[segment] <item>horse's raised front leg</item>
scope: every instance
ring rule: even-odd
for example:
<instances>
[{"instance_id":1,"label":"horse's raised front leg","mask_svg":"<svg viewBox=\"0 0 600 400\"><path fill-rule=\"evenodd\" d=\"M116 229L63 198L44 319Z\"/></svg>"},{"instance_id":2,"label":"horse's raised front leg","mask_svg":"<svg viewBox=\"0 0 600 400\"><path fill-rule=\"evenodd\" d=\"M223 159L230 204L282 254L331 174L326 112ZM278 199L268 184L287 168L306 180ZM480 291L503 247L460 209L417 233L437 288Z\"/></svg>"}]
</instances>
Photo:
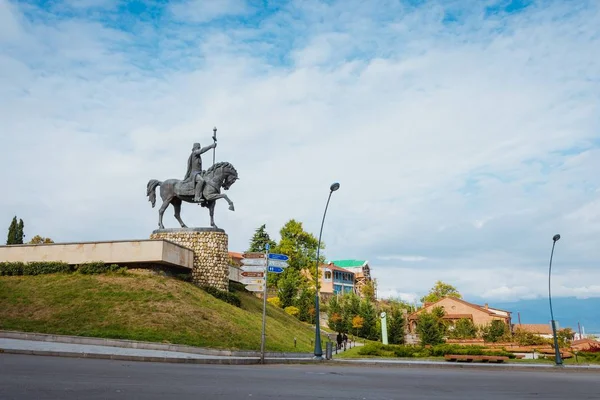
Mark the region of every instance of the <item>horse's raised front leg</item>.
<instances>
[{"instance_id":1,"label":"horse's raised front leg","mask_svg":"<svg viewBox=\"0 0 600 400\"><path fill-rule=\"evenodd\" d=\"M214 194L216 195L211 195L209 198L209 200L214 202L215 201L219 199L224 199L228 202L229 206L229 210L234 211L235 211L233 202L230 200L226 194Z\"/></svg>"},{"instance_id":2,"label":"horse's raised front leg","mask_svg":"<svg viewBox=\"0 0 600 400\"><path fill-rule=\"evenodd\" d=\"M187 227L180 217L181 207L182 202L181 199L177 198L171 202L173 205L175 212L174 214L176 219L177 219L180 224L181 227L185 228Z\"/></svg>"}]
</instances>

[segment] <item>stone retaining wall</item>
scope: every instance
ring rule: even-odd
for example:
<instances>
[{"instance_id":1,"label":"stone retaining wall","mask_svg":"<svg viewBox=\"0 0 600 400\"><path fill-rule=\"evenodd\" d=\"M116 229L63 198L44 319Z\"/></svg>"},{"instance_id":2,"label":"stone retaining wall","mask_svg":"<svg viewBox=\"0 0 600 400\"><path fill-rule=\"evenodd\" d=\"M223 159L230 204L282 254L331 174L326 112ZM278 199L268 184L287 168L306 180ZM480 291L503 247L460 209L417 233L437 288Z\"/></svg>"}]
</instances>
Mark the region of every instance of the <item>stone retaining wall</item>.
<instances>
[{"instance_id":1,"label":"stone retaining wall","mask_svg":"<svg viewBox=\"0 0 600 400\"><path fill-rule=\"evenodd\" d=\"M194 255L192 274L192 280L196 285L203 286L209 286L226 291L229 289L229 269L228 236L223 229L205 228L178 228L174 229L162 229L154 231L151 236L152 239L163 239L175 243L192 250Z\"/></svg>"}]
</instances>

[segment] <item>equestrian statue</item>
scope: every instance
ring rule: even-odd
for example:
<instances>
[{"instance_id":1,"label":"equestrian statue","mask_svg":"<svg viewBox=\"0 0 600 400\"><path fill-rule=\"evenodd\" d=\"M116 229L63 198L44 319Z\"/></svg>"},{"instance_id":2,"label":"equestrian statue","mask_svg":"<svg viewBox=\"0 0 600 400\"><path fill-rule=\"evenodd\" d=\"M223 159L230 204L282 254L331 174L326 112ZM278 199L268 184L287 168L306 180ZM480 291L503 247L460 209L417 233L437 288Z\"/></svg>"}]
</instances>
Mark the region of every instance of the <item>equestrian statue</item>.
<instances>
[{"instance_id":1,"label":"equestrian statue","mask_svg":"<svg viewBox=\"0 0 600 400\"><path fill-rule=\"evenodd\" d=\"M229 205L229 210L234 211L234 204L226 194L221 194L221 188L228 190L239 177L233 165L227 162L215 163L216 135L216 129L214 127L213 144L203 147L198 143L194 143L187 165L187 170L183 180L175 179L169 179L163 182L153 179L147 183L147 195L154 209L156 201L156 188L160 186L160 195L163 202L159 210L159 228L164 230L163 215L170 203L174 208L174 215L182 227L186 227L180 216L182 201L198 204L209 209L211 227L218 228L214 222L214 211L216 200L225 199ZM213 165L205 171L202 168L202 160L201 155L213 148Z\"/></svg>"}]
</instances>

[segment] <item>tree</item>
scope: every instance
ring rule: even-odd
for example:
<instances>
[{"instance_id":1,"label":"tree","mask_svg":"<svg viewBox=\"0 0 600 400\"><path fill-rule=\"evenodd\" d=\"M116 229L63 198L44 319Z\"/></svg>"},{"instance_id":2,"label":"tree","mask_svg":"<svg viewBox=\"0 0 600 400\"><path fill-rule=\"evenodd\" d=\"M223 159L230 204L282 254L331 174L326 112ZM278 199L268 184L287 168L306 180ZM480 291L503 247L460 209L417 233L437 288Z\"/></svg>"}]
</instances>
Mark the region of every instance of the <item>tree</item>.
<instances>
[{"instance_id":1,"label":"tree","mask_svg":"<svg viewBox=\"0 0 600 400\"><path fill-rule=\"evenodd\" d=\"M379 337L379 333L377 329L377 323L378 319L377 312L373 304L368 300L365 299L360 303L359 314L363 319L363 325L359 332L361 337L372 340L377 340Z\"/></svg>"},{"instance_id":2,"label":"tree","mask_svg":"<svg viewBox=\"0 0 600 400\"><path fill-rule=\"evenodd\" d=\"M566 328L559 330L557 333L557 339L559 343L559 347L566 347L573 339L575 335L575 332L570 328Z\"/></svg>"},{"instance_id":3,"label":"tree","mask_svg":"<svg viewBox=\"0 0 600 400\"><path fill-rule=\"evenodd\" d=\"M9 227L8 232L7 240L6 245L18 244L23 244L24 232L24 223L21 218L17 223L17 218L15 215Z\"/></svg>"},{"instance_id":4,"label":"tree","mask_svg":"<svg viewBox=\"0 0 600 400\"><path fill-rule=\"evenodd\" d=\"M482 336L485 342L496 342L509 333L508 326L502 321L498 320L494 320L482 329Z\"/></svg>"},{"instance_id":5,"label":"tree","mask_svg":"<svg viewBox=\"0 0 600 400\"><path fill-rule=\"evenodd\" d=\"M284 308L295 305L298 292L298 288L300 279L299 272L290 268L286 268L277 283L278 291L278 296L280 300L281 307Z\"/></svg>"},{"instance_id":6,"label":"tree","mask_svg":"<svg viewBox=\"0 0 600 400\"><path fill-rule=\"evenodd\" d=\"M304 231L302 223L291 219L284 225L280 231L281 240L275 248L276 252L289 256L288 264L290 269L300 270L304 268L310 268L314 275L315 265L314 266L318 244L318 239L313 235ZM321 249L325 248L324 243L321 243ZM320 261L324 263L324 258Z\"/></svg>"},{"instance_id":7,"label":"tree","mask_svg":"<svg viewBox=\"0 0 600 400\"><path fill-rule=\"evenodd\" d=\"M472 339L477 337L478 328L474 324L471 319L467 318L460 318L456 323L453 330L451 331L449 336L454 339Z\"/></svg>"},{"instance_id":8,"label":"tree","mask_svg":"<svg viewBox=\"0 0 600 400\"><path fill-rule=\"evenodd\" d=\"M375 295L375 285L373 281L367 281L362 288L362 294L364 298L370 301L374 301L376 300Z\"/></svg>"},{"instance_id":9,"label":"tree","mask_svg":"<svg viewBox=\"0 0 600 400\"><path fill-rule=\"evenodd\" d=\"M269 235L266 231L266 226L267 225L263 224L256 230L250 242L250 246L248 252L265 252L265 245L269 244L272 249L276 247L276 242L271 239Z\"/></svg>"},{"instance_id":10,"label":"tree","mask_svg":"<svg viewBox=\"0 0 600 400\"><path fill-rule=\"evenodd\" d=\"M445 297L450 296L448 297L462 298L462 296L454 286L445 283L441 281L437 281L433 288L429 292L428 294L420 299L422 303L433 303Z\"/></svg>"},{"instance_id":11,"label":"tree","mask_svg":"<svg viewBox=\"0 0 600 400\"><path fill-rule=\"evenodd\" d=\"M390 344L405 344L405 331L406 321L404 311L404 309L398 305L392 304L391 310L388 314L388 340Z\"/></svg>"},{"instance_id":12,"label":"tree","mask_svg":"<svg viewBox=\"0 0 600 400\"><path fill-rule=\"evenodd\" d=\"M337 296L332 296L328 303L328 325L333 331L340 332L344 330L344 327L342 315L342 308L338 300Z\"/></svg>"},{"instance_id":13,"label":"tree","mask_svg":"<svg viewBox=\"0 0 600 400\"><path fill-rule=\"evenodd\" d=\"M444 342L444 333L439 321L435 313L431 313L424 311L418 315L417 325L416 329L420 339L421 345L436 345Z\"/></svg>"},{"instance_id":14,"label":"tree","mask_svg":"<svg viewBox=\"0 0 600 400\"><path fill-rule=\"evenodd\" d=\"M364 318L359 315L355 315L352 319L352 327L356 333L357 337L358 336L358 332L363 328L364 322Z\"/></svg>"},{"instance_id":15,"label":"tree","mask_svg":"<svg viewBox=\"0 0 600 400\"><path fill-rule=\"evenodd\" d=\"M36 235L27 243L30 244L47 244L54 243L53 239L42 237L40 235Z\"/></svg>"}]
</instances>

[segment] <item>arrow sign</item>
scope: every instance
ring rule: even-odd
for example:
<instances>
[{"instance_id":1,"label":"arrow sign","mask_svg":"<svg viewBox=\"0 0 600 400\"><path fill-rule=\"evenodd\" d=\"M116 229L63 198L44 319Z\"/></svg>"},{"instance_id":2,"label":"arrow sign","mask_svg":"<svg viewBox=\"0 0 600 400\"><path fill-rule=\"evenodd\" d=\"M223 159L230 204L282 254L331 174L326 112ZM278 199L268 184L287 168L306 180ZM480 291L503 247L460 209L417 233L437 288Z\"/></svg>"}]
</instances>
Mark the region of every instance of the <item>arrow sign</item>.
<instances>
[{"instance_id":1,"label":"arrow sign","mask_svg":"<svg viewBox=\"0 0 600 400\"><path fill-rule=\"evenodd\" d=\"M259 285L253 284L251 285L246 285L246 290L250 291L259 292L264 291L265 286L263 285Z\"/></svg>"},{"instance_id":2,"label":"arrow sign","mask_svg":"<svg viewBox=\"0 0 600 400\"><path fill-rule=\"evenodd\" d=\"M242 264L246 265L255 266L266 266L266 262L267 260L263 258L251 258L247 259L243 259L241 260Z\"/></svg>"},{"instance_id":3,"label":"arrow sign","mask_svg":"<svg viewBox=\"0 0 600 400\"><path fill-rule=\"evenodd\" d=\"M244 278L240 281L245 285L264 285L265 281L263 278Z\"/></svg>"},{"instance_id":4,"label":"arrow sign","mask_svg":"<svg viewBox=\"0 0 600 400\"><path fill-rule=\"evenodd\" d=\"M288 267L288 263L286 261L274 260L269 260L268 262L268 266L279 267L284 268Z\"/></svg>"},{"instance_id":5,"label":"arrow sign","mask_svg":"<svg viewBox=\"0 0 600 400\"><path fill-rule=\"evenodd\" d=\"M275 260L288 261L289 259L289 257L285 255L280 254L270 253L269 255L269 259L271 260Z\"/></svg>"},{"instance_id":6,"label":"arrow sign","mask_svg":"<svg viewBox=\"0 0 600 400\"><path fill-rule=\"evenodd\" d=\"M281 267L271 266L268 267L268 272L277 273L281 273L285 270Z\"/></svg>"},{"instance_id":7,"label":"arrow sign","mask_svg":"<svg viewBox=\"0 0 600 400\"><path fill-rule=\"evenodd\" d=\"M241 271L241 276L245 277L254 278L263 278L264 276L264 272L252 271L243 271L242 273Z\"/></svg>"},{"instance_id":8,"label":"arrow sign","mask_svg":"<svg viewBox=\"0 0 600 400\"><path fill-rule=\"evenodd\" d=\"M263 266L243 266L240 268L242 271L249 272L263 272L265 271L265 267Z\"/></svg>"},{"instance_id":9,"label":"arrow sign","mask_svg":"<svg viewBox=\"0 0 600 400\"><path fill-rule=\"evenodd\" d=\"M265 258L265 254L260 252L248 252L250 253L245 253L243 254L243 258L249 259L252 258Z\"/></svg>"}]
</instances>

